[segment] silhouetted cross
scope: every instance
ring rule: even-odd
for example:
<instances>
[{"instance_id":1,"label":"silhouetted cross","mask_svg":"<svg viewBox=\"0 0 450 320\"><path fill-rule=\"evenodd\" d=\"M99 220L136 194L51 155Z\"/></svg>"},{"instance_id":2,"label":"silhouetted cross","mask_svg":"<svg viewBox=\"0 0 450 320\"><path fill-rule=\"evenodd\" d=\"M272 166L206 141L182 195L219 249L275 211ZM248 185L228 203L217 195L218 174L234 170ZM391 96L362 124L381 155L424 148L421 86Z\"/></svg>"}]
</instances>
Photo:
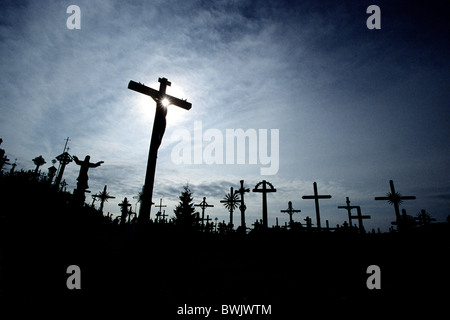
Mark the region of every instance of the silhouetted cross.
<instances>
[{"instance_id":1,"label":"silhouetted cross","mask_svg":"<svg viewBox=\"0 0 450 320\"><path fill-rule=\"evenodd\" d=\"M169 216L165 214L165 210L163 210L163 212L161 216L162 218L163 224L165 222L165 218Z\"/></svg>"},{"instance_id":2,"label":"silhouetted cross","mask_svg":"<svg viewBox=\"0 0 450 320\"><path fill-rule=\"evenodd\" d=\"M126 197L125 197L122 203L121 203L117 205L121 207L121 224L125 224L128 213L128 207L131 207L131 205L128 201Z\"/></svg>"},{"instance_id":3,"label":"silhouetted cross","mask_svg":"<svg viewBox=\"0 0 450 320\"><path fill-rule=\"evenodd\" d=\"M278 191L273 187L273 185L265 180L264 180L260 182L259 182L252 191L255 192L262 193L263 217L263 227L266 228L268 227L267 206L267 198L266 194L269 193ZM262 185L262 189L258 188Z\"/></svg>"},{"instance_id":4,"label":"silhouetted cross","mask_svg":"<svg viewBox=\"0 0 450 320\"><path fill-rule=\"evenodd\" d=\"M110 196L108 192L106 191L107 189L107 185L105 185L104 188L103 192L100 193L95 195L92 195L92 197L96 199L96 198L100 199L100 206L99 211L102 212L103 212L104 202L107 201L109 200L107 199L115 198L114 196Z\"/></svg>"},{"instance_id":5,"label":"silhouetted cross","mask_svg":"<svg viewBox=\"0 0 450 320\"><path fill-rule=\"evenodd\" d=\"M240 189L236 190L235 192L240 194L240 204L239 208L241 212L241 226L245 233L246 227L245 218L245 214L246 206L244 200L244 195L246 192L250 192L250 189L246 188L244 188L244 180L240 180Z\"/></svg>"},{"instance_id":6,"label":"silhouetted cross","mask_svg":"<svg viewBox=\"0 0 450 320\"><path fill-rule=\"evenodd\" d=\"M352 222L351 209L354 209L358 207L356 206L350 206L350 202L349 197L346 197L346 206L338 206L338 209L347 209L348 213L349 225L352 226Z\"/></svg>"},{"instance_id":7,"label":"silhouetted cross","mask_svg":"<svg viewBox=\"0 0 450 320\"><path fill-rule=\"evenodd\" d=\"M208 214L206 220L205 218L206 222L206 231L209 232L213 229L212 228L213 224L208 222L213 220L211 218L210 219Z\"/></svg>"},{"instance_id":8,"label":"silhouetted cross","mask_svg":"<svg viewBox=\"0 0 450 320\"><path fill-rule=\"evenodd\" d=\"M203 201L199 204L194 204L194 206L196 206L201 207L202 211L202 215L201 219L202 227L204 226L204 217L205 209L208 207L214 207L214 205L210 205L206 203L206 197L203 197Z\"/></svg>"},{"instance_id":9,"label":"silhouetted cross","mask_svg":"<svg viewBox=\"0 0 450 320\"><path fill-rule=\"evenodd\" d=\"M155 207L159 208L159 212L161 216L162 213L162 207L167 207L167 205L162 205L162 198L160 198L160 204L155 206Z\"/></svg>"},{"instance_id":10,"label":"silhouetted cross","mask_svg":"<svg viewBox=\"0 0 450 320\"><path fill-rule=\"evenodd\" d=\"M66 165L73 161L72 158L69 153L65 151L66 152L64 152L56 157L56 159L60 162L59 167L57 171L56 178L54 183L55 187L59 189L64 171Z\"/></svg>"},{"instance_id":11,"label":"silhouetted cross","mask_svg":"<svg viewBox=\"0 0 450 320\"><path fill-rule=\"evenodd\" d=\"M224 206L228 208L230 213L230 226L232 229L233 225L233 211L236 206L237 206L237 203L240 203L240 200L235 199L235 194L233 188L234 187L230 187L230 193L227 195L226 195L224 200L220 200L220 203L224 203Z\"/></svg>"},{"instance_id":12,"label":"silhouetted cross","mask_svg":"<svg viewBox=\"0 0 450 320\"><path fill-rule=\"evenodd\" d=\"M363 225L363 219L369 219L372 217L369 215L363 215L361 214L361 210L360 206L354 206L357 210L357 215L355 216L351 216L351 218L359 219L358 220L358 226L360 233L364 233L365 231ZM351 224L350 225L351 227Z\"/></svg>"},{"instance_id":13,"label":"silhouetted cross","mask_svg":"<svg viewBox=\"0 0 450 320\"><path fill-rule=\"evenodd\" d=\"M143 189L143 196L140 208L139 217L139 221L142 222L148 221L150 217L150 210L151 206L157 155L158 149L161 143L166 127L166 121L167 107L169 104L177 106L187 110L191 108L191 103L166 94L166 87L172 84L165 78L159 78L160 86L159 91L155 90L144 85L133 81L129 82L128 88L151 97L157 104L154 121L150 147L147 166L145 181Z\"/></svg>"},{"instance_id":14,"label":"silhouetted cross","mask_svg":"<svg viewBox=\"0 0 450 320\"><path fill-rule=\"evenodd\" d=\"M399 208L399 204L404 200L413 200L417 198L414 196L403 196L395 190L393 179L389 181L391 192L387 193L385 197L376 197L373 199L378 200L387 200L389 203L394 205L395 212L397 225L399 225L401 218Z\"/></svg>"},{"instance_id":15,"label":"silhouetted cross","mask_svg":"<svg viewBox=\"0 0 450 320\"><path fill-rule=\"evenodd\" d=\"M319 199L330 199L331 197L331 195L319 195L317 189L317 184L315 181L313 184L314 191L314 195L303 196L302 199L314 199L315 201L316 218L317 222L317 227L320 232L321 229L320 217L319 204Z\"/></svg>"},{"instance_id":16,"label":"silhouetted cross","mask_svg":"<svg viewBox=\"0 0 450 320\"><path fill-rule=\"evenodd\" d=\"M291 200L290 202L289 200L288 205L288 209L284 210L280 210L280 212L284 213L288 213L289 215L291 228L293 226L293 222L292 215L293 213L297 213L301 212L301 210L297 210L293 209Z\"/></svg>"}]
</instances>

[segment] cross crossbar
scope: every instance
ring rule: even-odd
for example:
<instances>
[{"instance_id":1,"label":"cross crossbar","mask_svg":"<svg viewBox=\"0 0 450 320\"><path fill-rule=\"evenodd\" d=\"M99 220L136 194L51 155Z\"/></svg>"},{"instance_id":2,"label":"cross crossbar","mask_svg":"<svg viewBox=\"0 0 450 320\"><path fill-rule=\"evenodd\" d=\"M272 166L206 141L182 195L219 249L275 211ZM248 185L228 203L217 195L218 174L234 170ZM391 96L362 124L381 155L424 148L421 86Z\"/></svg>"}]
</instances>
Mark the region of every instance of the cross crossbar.
<instances>
[{"instance_id":1,"label":"cross crossbar","mask_svg":"<svg viewBox=\"0 0 450 320\"><path fill-rule=\"evenodd\" d=\"M169 104L174 105L187 110L191 110L192 104L186 101L172 96L167 94L161 94L160 91L153 89L142 84L131 80L127 88L149 96L152 97L153 100L158 103L159 101L163 99L167 99L169 102ZM167 83L170 85L170 82Z\"/></svg>"}]
</instances>

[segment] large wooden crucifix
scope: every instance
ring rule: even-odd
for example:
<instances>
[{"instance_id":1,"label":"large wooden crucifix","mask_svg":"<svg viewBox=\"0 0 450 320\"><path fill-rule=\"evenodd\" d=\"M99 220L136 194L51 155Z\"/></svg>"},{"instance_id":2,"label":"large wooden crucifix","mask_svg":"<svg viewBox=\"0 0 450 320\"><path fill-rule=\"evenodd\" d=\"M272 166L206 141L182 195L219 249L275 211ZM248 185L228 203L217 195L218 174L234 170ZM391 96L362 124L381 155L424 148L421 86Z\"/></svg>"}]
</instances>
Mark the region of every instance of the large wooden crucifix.
<instances>
[{"instance_id":1,"label":"large wooden crucifix","mask_svg":"<svg viewBox=\"0 0 450 320\"><path fill-rule=\"evenodd\" d=\"M317 189L317 184L315 181L313 184L314 191L314 195L302 196L302 199L314 199L315 201L316 218L317 224L317 228L320 232L321 228L320 216L319 205L319 199L330 199L331 197L331 195L319 195Z\"/></svg>"},{"instance_id":2,"label":"large wooden crucifix","mask_svg":"<svg viewBox=\"0 0 450 320\"><path fill-rule=\"evenodd\" d=\"M241 212L241 226L243 230L243 231L245 235L246 230L245 215L246 206L244 200L244 195L246 192L250 192L250 189L248 188L244 188L244 180L240 180L240 189L236 190L235 193L239 193L240 195L240 204L239 208Z\"/></svg>"},{"instance_id":3,"label":"large wooden crucifix","mask_svg":"<svg viewBox=\"0 0 450 320\"><path fill-rule=\"evenodd\" d=\"M288 205L288 209L284 210L280 210L280 212L284 213L288 213L289 215L290 221L290 225L292 229L293 226L293 222L292 215L293 213L297 213L301 212L301 210L297 210L293 209L291 200L290 202L289 200Z\"/></svg>"},{"instance_id":4,"label":"large wooden crucifix","mask_svg":"<svg viewBox=\"0 0 450 320\"><path fill-rule=\"evenodd\" d=\"M414 196L403 196L395 190L393 179L389 181L391 191L387 193L385 197L376 197L373 199L378 200L387 200L388 202L389 203L394 205L397 226L400 226L401 222L401 217L399 209L399 204L401 204L403 200L414 200L417 198Z\"/></svg>"},{"instance_id":5,"label":"large wooden crucifix","mask_svg":"<svg viewBox=\"0 0 450 320\"><path fill-rule=\"evenodd\" d=\"M268 227L267 205L267 193L275 192L277 191L270 182L265 181L267 180L262 180L264 181L259 182L252 191L262 193L263 197L262 196L263 214L263 227L266 228ZM261 190L259 187L262 185L262 186Z\"/></svg>"},{"instance_id":6,"label":"large wooden crucifix","mask_svg":"<svg viewBox=\"0 0 450 320\"><path fill-rule=\"evenodd\" d=\"M192 105L188 102L166 94L166 87L172 84L165 78L159 78L160 86L159 91L156 90L139 83L132 81L129 82L128 88L151 97L157 104L156 109L150 146L147 166L142 198L138 220L141 222L147 222L150 218L150 210L152 202L152 197L156 165L157 157L157 153L165 131L166 125L167 106L171 104L187 110L191 109Z\"/></svg>"},{"instance_id":7,"label":"large wooden crucifix","mask_svg":"<svg viewBox=\"0 0 450 320\"><path fill-rule=\"evenodd\" d=\"M214 205L209 205L206 201L206 197L203 197L203 201L199 204L194 204L194 206L201 207L202 211L202 215L201 219L202 229L204 226L204 217L205 209L208 207L214 207ZM208 217L209 219L209 216Z\"/></svg>"}]
</instances>

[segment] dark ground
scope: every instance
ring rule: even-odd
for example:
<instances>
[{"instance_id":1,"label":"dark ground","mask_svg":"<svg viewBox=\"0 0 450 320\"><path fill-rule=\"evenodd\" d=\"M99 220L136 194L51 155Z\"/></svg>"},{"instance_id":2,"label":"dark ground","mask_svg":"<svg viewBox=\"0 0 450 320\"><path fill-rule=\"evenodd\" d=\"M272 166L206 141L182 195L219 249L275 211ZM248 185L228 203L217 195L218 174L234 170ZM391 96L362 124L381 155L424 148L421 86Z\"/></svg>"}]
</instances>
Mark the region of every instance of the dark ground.
<instances>
[{"instance_id":1,"label":"dark ground","mask_svg":"<svg viewBox=\"0 0 450 320\"><path fill-rule=\"evenodd\" d=\"M431 312L448 309L449 297L449 224L436 224L427 229L409 233L372 234L283 232L271 230L242 236L238 234L222 235L181 231L171 227L152 224L142 226L134 224L120 228L107 222L95 210L70 206L70 194L58 193L40 183L17 178L13 180L2 177L0 194L2 206L0 225L0 273L0 311L12 307L17 313L28 312L34 315L58 314L60 319L72 313L90 314L97 312L113 315L125 312L130 314L144 311L147 319L193 319L205 316L178 316L176 308L180 306L210 306L215 310L226 304L260 304L271 305L271 315L242 316L246 318L300 319L304 318L347 315L360 318L393 315L403 316L424 311L432 318ZM378 265L381 270L381 290L369 290L365 284L369 275L365 272L369 265ZM67 269L71 265L78 265L81 270L81 290L69 290L66 285ZM235 319L242 317L214 313L208 318Z\"/></svg>"}]
</instances>

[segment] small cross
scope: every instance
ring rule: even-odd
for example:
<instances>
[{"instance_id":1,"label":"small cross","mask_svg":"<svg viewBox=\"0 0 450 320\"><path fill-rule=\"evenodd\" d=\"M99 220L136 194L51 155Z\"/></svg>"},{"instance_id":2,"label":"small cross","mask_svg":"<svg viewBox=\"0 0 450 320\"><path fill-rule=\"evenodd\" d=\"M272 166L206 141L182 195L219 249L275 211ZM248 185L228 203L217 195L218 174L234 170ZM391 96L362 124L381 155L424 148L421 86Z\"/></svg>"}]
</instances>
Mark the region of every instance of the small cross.
<instances>
[{"instance_id":1,"label":"small cross","mask_svg":"<svg viewBox=\"0 0 450 320\"><path fill-rule=\"evenodd\" d=\"M393 179L389 181L391 192L387 193L385 197L376 197L373 199L378 200L387 200L389 203L394 205L394 207L396 218L397 225L400 223L401 219L399 208L399 204L401 204L403 200L414 200L417 198L414 196L403 196L395 190Z\"/></svg>"},{"instance_id":2,"label":"small cross","mask_svg":"<svg viewBox=\"0 0 450 320\"><path fill-rule=\"evenodd\" d=\"M348 213L349 225L352 226L352 221L351 210L357 208L357 206L350 206L350 202L349 197L346 197L346 206L338 206L338 209L347 209Z\"/></svg>"},{"instance_id":3,"label":"small cross","mask_svg":"<svg viewBox=\"0 0 450 320\"><path fill-rule=\"evenodd\" d=\"M202 229L204 226L204 217L205 209L208 207L214 207L214 205L211 205L207 204L206 199L206 197L203 197L203 201L199 204L194 204L194 206L197 206L202 208L202 218L201 216Z\"/></svg>"},{"instance_id":4,"label":"small cross","mask_svg":"<svg viewBox=\"0 0 450 320\"><path fill-rule=\"evenodd\" d=\"M267 180L262 180L264 181L259 182L252 191L255 192L262 193L263 217L263 227L266 228L268 227L267 205L267 193L271 193L277 191L271 183L266 181ZM259 188L262 184L262 188L260 190Z\"/></svg>"},{"instance_id":5,"label":"small cross","mask_svg":"<svg viewBox=\"0 0 450 320\"><path fill-rule=\"evenodd\" d=\"M288 203L288 209L284 210L280 210L280 212L284 213L288 213L290 218L290 223L292 229L293 223L292 214L301 212L301 210L294 210L292 206L292 202L290 200Z\"/></svg>"},{"instance_id":6,"label":"small cross","mask_svg":"<svg viewBox=\"0 0 450 320\"><path fill-rule=\"evenodd\" d=\"M358 226L360 233L365 233L365 231L363 225L363 219L369 219L372 217L369 215L361 215L361 210L360 206L354 206L357 210L357 215L355 216L351 216L351 218L355 218L358 219ZM350 225L351 227L351 224Z\"/></svg>"},{"instance_id":7,"label":"small cross","mask_svg":"<svg viewBox=\"0 0 450 320\"><path fill-rule=\"evenodd\" d=\"M431 223L431 221L436 221L436 219L431 217L432 216L428 213L427 213L425 209L422 209L415 219L418 223L418 224L422 226L427 225Z\"/></svg>"},{"instance_id":8,"label":"small cross","mask_svg":"<svg viewBox=\"0 0 450 320\"><path fill-rule=\"evenodd\" d=\"M164 78L159 78L160 86L159 91L148 87L142 84L132 81L129 82L128 87L130 89L149 96L157 103L152 133L149 153L146 172L145 181L143 189L143 196L140 208L139 219L142 222L147 222L150 218L150 211L152 199L154 180L158 150L164 134L166 126L167 105L174 105L182 108L188 110L192 107L191 103L166 94L166 87L171 85L171 82Z\"/></svg>"},{"instance_id":9,"label":"small cross","mask_svg":"<svg viewBox=\"0 0 450 320\"><path fill-rule=\"evenodd\" d=\"M317 223L317 227L320 232L321 227L320 218L319 203L319 199L330 199L331 197L331 195L319 195L317 189L317 184L315 181L313 184L314 191L314 195L303 196L302 199L314 199L315 201L316 217Z\"/></svg>"},{"instance_id":10,"label":"small cross","mask_svg":"<svg viewBox=\"0 0 450 320\"><path fill-rule=\"evenodd\" d=\"M159 205L155 205L156 208L159 208L159 216L161 216L162 208L163 207L167 207L167 205L162 205L162 198L160 198L160 203ZM157 219L158 221L158 218Z\"/></svg>"},{"instance_id":11,"label":"small cross","mask_svg":"<svg viewBox=\"0 0 450 320\"><path fill-rule=\"evenodd\" d=\"M131 207L131 205L128 201L126 197L125 197L123 201L119 204L117 205L121 207L121 214L122 212L121 219L121 224L125 224L127 215L128 215L128 207Z\"/></svg>"},{"instance_id":12,"label":"small cross","mask_svg":"<svg viewBox=\"0 0 450 320\"><path fill-rule=\"evenodd\" d=\"M112 199L116 197L112 196L111 197L107 191L107 185L105 185L104 188L103 192L102 192L98 194L92 195L93 198L97 198L100 199L100 206L99 211L102 212L103 212L103 208L105 200L106 201L108 201L108 199Z\"/></svg>"},{"instance_id":13,"label":"small cross","mask_svg":"<svg viewBox=\"0 0 450 320\"><path fill-rule=\"evenodd\" d=\"M224 203L224 206L229 210L230 214L230 228L233 228L233 211L236 206L237 208L237 203L240 203L240 200L237 200L236 196L237 197L235 192L234 191L233 187L230 187L230 193L225 196L224 200L220 200L220 203Z\"/></svg>"},{"instance_id":14,"label":"small cross","mask_svg":"<svg viewBox=\"0 0 450 320\"><path fill-rule=\"evenodd\" d=\"M244 180L240 180L240 189L236 190L235 192L240 194L240 204L239 208L241 212L241 226L243 230L246 230L245 217L245 212L246 208L244 200L244 195L246 192L250 192L250 189L248 188L244 188Z\"/></svg>"}]
</instances>

